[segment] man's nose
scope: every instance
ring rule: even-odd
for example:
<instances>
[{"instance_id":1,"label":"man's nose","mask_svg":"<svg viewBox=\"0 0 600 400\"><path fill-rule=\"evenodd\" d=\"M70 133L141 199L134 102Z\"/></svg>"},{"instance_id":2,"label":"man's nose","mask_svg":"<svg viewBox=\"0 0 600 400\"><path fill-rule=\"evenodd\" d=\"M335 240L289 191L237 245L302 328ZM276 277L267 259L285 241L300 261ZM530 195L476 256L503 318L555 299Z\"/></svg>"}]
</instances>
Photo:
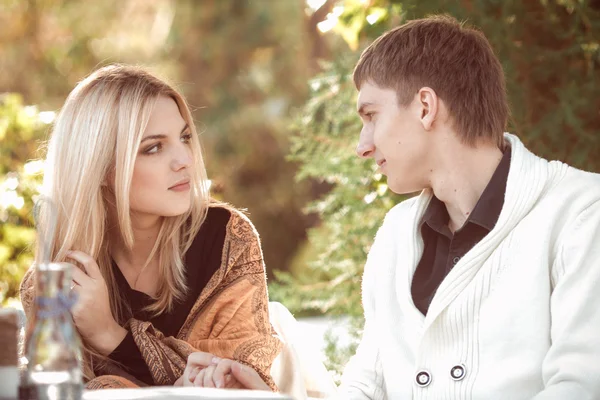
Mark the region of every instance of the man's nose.
<instances>
[{"instance_id":1,"label":"man's nose","mask_svg":"<svg viewBox=\"0 0 600 400\"><path fill-rule=\"evenodd\" d=\"M357 155L362 158L367 158L371 157L375 150L374 142L372 133L368 132L363 128L360 135L359 142L357 146L356 151Z\"/></svg>"}]
</instances>

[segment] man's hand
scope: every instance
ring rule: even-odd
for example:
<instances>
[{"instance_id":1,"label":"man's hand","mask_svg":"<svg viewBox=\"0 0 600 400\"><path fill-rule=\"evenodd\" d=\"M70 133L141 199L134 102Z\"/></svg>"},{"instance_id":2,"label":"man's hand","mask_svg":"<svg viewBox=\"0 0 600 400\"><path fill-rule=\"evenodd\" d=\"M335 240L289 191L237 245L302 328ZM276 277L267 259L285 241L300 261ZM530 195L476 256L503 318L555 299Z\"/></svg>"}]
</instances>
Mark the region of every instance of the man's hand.
<instances>
[{"instance_id":1,"label":"man's hand","mask_svg":"<svg viewBox=\"0 0 600 400\"><path fill-rule=\"evenodd\" d=\"M265 383L257 372L252 368L248 366L242 364L238 362L233 362L231 365L231 372L233 376L245 389L258 390L271 391L271 388Z\"/></svg>"}]
</instances>

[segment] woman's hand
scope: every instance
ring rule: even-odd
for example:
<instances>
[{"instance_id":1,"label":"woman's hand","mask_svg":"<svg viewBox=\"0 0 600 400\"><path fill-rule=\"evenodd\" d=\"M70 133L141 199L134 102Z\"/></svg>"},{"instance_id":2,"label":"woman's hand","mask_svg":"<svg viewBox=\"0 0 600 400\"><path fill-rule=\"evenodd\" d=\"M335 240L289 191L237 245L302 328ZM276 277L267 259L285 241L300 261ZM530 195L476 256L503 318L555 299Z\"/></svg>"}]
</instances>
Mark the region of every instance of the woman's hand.
<instances>
[{"instance_id":1,"label":"woman's hand","mask_svg":"<svg viewBox=\"0 0 600 400\"><path fill-rule=\"evenodd\" d=\"M231 388L235 382L231 382L232 378L230 377L221 381L216 381L212 379L217 366L221 360L221 359L209 353L201 352L194 352L188 357L187 364L182 377L181 384L184 386L211 387L223 388L226 387Z\"/></svg>"},{"instance_id":2,"label":"woman's hand","mask_svg":"<svg viewBox=\"0 0 600 400\"><path fill-rule=\"evenodd\" d=\"M218 358L209 353L200 352L196 352L189 355L182 380L183 386L194 386L239 389L264 390L271 391L270 387L263 381L255 370L249 367L232 360Z\"/></svg>"},{"instance_id":3,"label":"woman's hand","mask_svg":"<svg viewBox=\"0 0 600 400\"><path fill-rule=\"evenodd\" d=\"M211 365L202 369L198 369L197 375L194 377L194 370L190 375L190 381L193 377L193 386L199 387L233 389L244 389L243 385L236 380L230 373L225 373L218 379L215 374L219 365ZM227 361L231 362L231 360L222 360L220 363Z\"/></svg>"},{"instance_id":4,"label":"woman's hand","mask_svg":"<svg viewBox=\"0 0 600 400\"><path fill-rule=\"evenodd\" d=\"M85 268L85 272L75 266L72 268L73 290L77 295L77 300L71 311L77 329L84 339L94 348L103 355L108 355L119 345L128 332L115 321L110 308L108 289L95 260L85 253L78 251L70 251L66 256L80 263Z\"/></svg>"}]
</instances>

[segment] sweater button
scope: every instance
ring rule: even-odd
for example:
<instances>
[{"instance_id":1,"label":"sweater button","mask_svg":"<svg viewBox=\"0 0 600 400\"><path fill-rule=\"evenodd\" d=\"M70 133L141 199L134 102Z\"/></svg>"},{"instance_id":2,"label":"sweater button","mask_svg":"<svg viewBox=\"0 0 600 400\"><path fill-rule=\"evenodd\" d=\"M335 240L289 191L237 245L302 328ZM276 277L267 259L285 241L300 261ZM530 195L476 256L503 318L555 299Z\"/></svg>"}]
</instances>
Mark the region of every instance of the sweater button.
<instances>
[{"instance_id":1,"label":"sweater button","mask_svg":"<svg viewBox=\"0 0 600 400\"><path fill-rule=\"evenodd\" d=\"M416 383L419 387L427 387L431 382L431 376L428 371L422 370L417 373L417 374L415 379Z\"/></svg>"},{"instance_id":2,"label":"sweater button","mask_svg":"<svg viewBox=\"0 0 600 400\"><path fill-rule=\"evenodd\" d=\"M455 265L460 261L460 257L456 256L458 257L454 257L453 260L452 259L454 265Z\"/></svg>"},{"instance_id":3,"label":"sweater button","mask_svg":"<svg viewBox=\"0 0 600 400\"><path fill-rule=\"evenodd\" d=\"M451 378L456 381L460 381L461 380L465 377L466 373L466 369L464 365L460 364L453 367L450 372Z\"/></svg>"}]
</instances>

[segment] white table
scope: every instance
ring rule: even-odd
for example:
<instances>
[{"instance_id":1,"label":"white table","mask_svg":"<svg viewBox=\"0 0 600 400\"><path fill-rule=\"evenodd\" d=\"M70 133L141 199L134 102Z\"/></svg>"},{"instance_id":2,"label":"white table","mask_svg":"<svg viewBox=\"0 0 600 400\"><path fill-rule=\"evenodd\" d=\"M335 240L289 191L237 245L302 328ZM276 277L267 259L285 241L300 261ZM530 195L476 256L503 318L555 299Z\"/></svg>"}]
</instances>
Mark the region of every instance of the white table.
<instances>
[{"instance_id":1,"label":"white table","mask_svg":"<svg viewBox=\"0 0 600 400\"><path fill-rule=\"evenodd\" d=\"M263 391L234 390L182 387L166 387L154 387L131 389L109 389L90 391L84 391L83 400L144 400L148 399L185 400L196 399L203 400L293 400L293 398L287 395Z\"/></svg>"}]
</instances>

